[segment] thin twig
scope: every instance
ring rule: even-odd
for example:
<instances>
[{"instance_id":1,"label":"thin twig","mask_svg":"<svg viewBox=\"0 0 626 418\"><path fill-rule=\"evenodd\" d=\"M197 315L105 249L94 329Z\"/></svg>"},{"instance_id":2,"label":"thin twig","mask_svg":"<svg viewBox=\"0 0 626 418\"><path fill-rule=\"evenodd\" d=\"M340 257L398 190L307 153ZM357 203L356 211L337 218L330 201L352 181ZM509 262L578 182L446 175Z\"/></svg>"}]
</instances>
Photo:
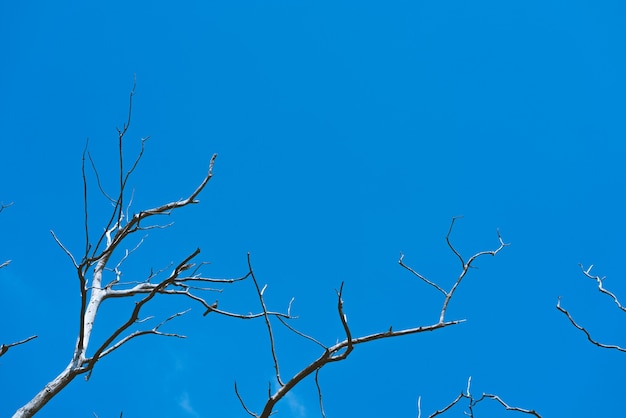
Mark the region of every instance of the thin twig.
<instances>
[{"instance_id":1,"label":"thin twig","mask_svg":"<svg viewBox=\"0 0 626 418\"><path fill-rule=\"evenodd\" d=\"M621 304L616 296L612 292L608 290L603 287L603 282L606 277L595 276L591 276L590 272L594 265L591 265L586 271L581 263L579 266L585 276L591 279L596 281L598 286L598 290L602 293L607 295L612 298L617 307L624 312L626 312L626 308Z\"/></svg>"},{"instance_id":2,"label":"thin twig","mask_svg":"<svg viewBox=\"0 0 626 418\"><path fill-rule=\"evenodd\" d=\"M254 417L258 417L258 415L250 411L245 404L240 394L239 393L236 381L235 380L234 387L235 393L242 406L244 409L249 415Z\"/></svg>"},{"instance_id":3,"label":"thin twig","mask_svg":"<svg viewBox=\"0 0 626 418\"><path fill-rule=\"evenodd\" d=\"M13 343L7 344L1 344L0 347L0 356L4 355L9 349L10 348L19 345L24 344L38 337L36 336L38 335L34 335L27 338Z\"/></svg>"},{"instance_id":4,"label":"thin twig","mask_svg":"<svg viewBox=\"0 0 626 418\"><path fill-rule=\"evenodd\" d=\"M285 386L281 378L278 359L276 354L275 343L272 329L271 324L269 317L268 312L264 299L263 294L266 287L261 290L254 274L253 269L251 264L250 253L248 253L248 266L251 277L256 289L257 293L263 312L263 317L264 317L269 336L271 351L272 354L277 381L281 386Z\"/></svg>"},{"instance_id":5,"label":"thin twig","mask_svg":"<svg viewBox=\"0 0 626 418\"><path fill-rule=\"evenodd\" d=\"M471 375L468 380L466 391L465 393L461 392L451 403L441 409L437 410L428 417L433 418L446 412L463 399L468 399L468 408L469 412L464 412L468 417L473 418L474 416L474 407L479 403L486 399L491 399L496 401L502 405L506 410L519 412L541 418L541 416L534 410L525 409L517 407L508 406L500 397L496 395L483 393L481 397L477 399L472 395L470 390L471 382ZM419 399L418 402L418 418L421 413L419 409Z\"/></svg>"},{"instance_id":6,"label":"thin twig","mask_svg":"<svg viewBox=\"0 0 626 418\"><path fill-rule=\"evenodd\" d=\"M319 401L319 405L322 418L326 418L326 417L323 404L323 398L321 388L319 382L319 373L320 369L318 368L315 372L315 376L314 378L318 394Z\"/></svg>"},{"instance_id":7,"label":"thin twig","mask_svg":"<svg viewBox=\"0 0 626 418\"><path fill-rule=\"evenodd\" d=\"M575 321L569 312L565 309L561 307L560 303L561 297L558 297L556 308L564 314L565 314L574 327L578 329L584 333L589 341L593 344L600 347L609 349L613 349L617 350L621 352L626 352L626 348L623 348L617 345L611 345L603 344L593 339L588 331L582 326L575 322Z\"/></svg>"}]
</instances>

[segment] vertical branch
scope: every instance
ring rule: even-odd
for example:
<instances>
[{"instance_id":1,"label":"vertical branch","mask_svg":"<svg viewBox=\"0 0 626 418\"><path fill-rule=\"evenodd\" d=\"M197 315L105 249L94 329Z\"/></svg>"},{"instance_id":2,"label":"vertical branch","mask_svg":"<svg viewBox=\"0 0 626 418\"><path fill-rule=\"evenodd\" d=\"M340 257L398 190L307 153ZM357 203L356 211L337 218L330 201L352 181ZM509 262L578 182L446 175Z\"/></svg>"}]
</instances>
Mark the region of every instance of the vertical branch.
<instances>
[{"instance_id":1,"label":"vertical branch","mask_svg":"<svg viewBox=\"0 0 626 418\"><path fill-rule=\"evenodd\" d=\"M134 77L133 87L129 95L129 105L127 122L124 124L122 129L117 128L118 134L119 167L119 187L118 208L117 206L118 214L117 218L118 228L122 225L121 224L123 213L124 172L123 169L123 138L127 131L131 123L132 109L132 102L136 86L136 74Z\"/></svg>"},{"instance_id":2,"label":"vertical branch","mask_svg":"<svg viewBox=\"0 0 626 418\"><path fill-rule=\"evenodd\" d=\"M322 393L321 388L319 382L319 377L318 379L320 369L319 368L315 371L315 375L314 378L318 394L320 411L322 418L326 418L325 412L324 410Z\"/></svg>"},{"instance_id":3,"label":"vertical branch","mask_svg":"<svg viewBox=\"0 0 626 418\"><path fill-rule=\"evenodd\" d=\"M276 378L280 386L285 386L283 382L280 375L279 364L276 353L275 344L272 328L266 305L264 299L263 294L266 288L260 289L258 282L254 274L251 263L250 254L248 252L248 265L250 274L256 289L263 312L263 317L264 317L269 336L270 344L271 351L274 364Z\"/></svg>"},{"instance_id":4,"label":"vertical branch","mask_svg":"<svg viewBox=\"0 0 626 418\"><path fill-rule=\"evenodd\" d=\"M1 202L0 203L0 213L6 208L7 208L13 205L13 202L9 203L10 204L5 204ZM7 260L1 263L0 264L0 269L5 267L9 265L11 262L11 260Z\"/></svg>"},{"instance_id":5,"label":"vertical branch","mask_svg":"<svg viewBox=\"0 0 626 418\"><path fill-rule=\"evenodd\" d=\"M83 195L84 217L85 239L85 250L83 260L86 260L88 257L90 246L89 232L88 221L88 188L86 175L85 168L85 162L87 150L88 150L89 140L87 139L82 155L81 169L83 185Z\"/></svg>"}]
</instances>

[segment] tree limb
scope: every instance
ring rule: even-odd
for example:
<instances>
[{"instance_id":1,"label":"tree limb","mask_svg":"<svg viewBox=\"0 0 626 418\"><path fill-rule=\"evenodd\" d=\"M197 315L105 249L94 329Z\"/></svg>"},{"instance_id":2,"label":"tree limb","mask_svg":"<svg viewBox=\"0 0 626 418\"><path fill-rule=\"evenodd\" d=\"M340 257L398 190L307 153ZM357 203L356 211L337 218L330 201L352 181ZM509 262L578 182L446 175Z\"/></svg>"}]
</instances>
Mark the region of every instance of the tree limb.
<instances>
[{"instance_id":1,"label":"tree limb","mask_svg":"<svg viewBox=\"0 0 626 418\"><path fill-rule=\"evenodd\" d=\"M498 230L499 247L495 250L478 252L465 261L461 255L450 242L450 235L456 218L453 219L446 238L449 246L453 252L462 262L462 270L452 287L449 291L445 291L441 286L427 279L405 264L401 255L399 262L401 266L444 295L444 302L439 315L439 321L430 325L394 330L391 326L388 330L358 337L353 336L344 311L343 292L344 285L343 281L337 292L337 311L345 336L344 340L331 346L326 346L315 339L297 330L280 317L278 319L290 330L296 334L311 341L321 347L323 351L318 357L298 372L288 381L282 381L278 372L279 368L278 360L275 354L275 343L269 316L265 316L272 352L273 360L279 386L273 393L268 393L268 398L261 413L255 413L246 406L236 387L236 395L247 413L255 418L267 418L273 413L275 405L298 384L310 375L314 374L320 405L321 415L325 416L322 401L322 393L319 384L319 372L322 368L331 363L345 360L356 346L382 339L397 337L432 331L464 322L462 319L458 320L446 321L445 316L446 309L456 290L476 259L485 255L495 255L508 245L504 243ZM266 306L263 297L263 291L256 284L257 292L265 314ZM253 282L257 283L253 276Z\"/></svg>"},{"instance_id":2,"label":"tree limb","mask_svg":"<svg viewBox=\"0 0 626 418\"><path fill-rule=\"evenodd\" d=\"M565 315L573 326L584 333L589 342L601 348L612 349L622 352L626 352L626 348L617 345L605 344L599 342L593 338L591 336L590 332L584 327L580 325L574 320L572 316L565 308L561 307L561 297L558 296L556 308ZM591 269L594 267L591 265L585 270L582 264L578 264L584 275L589 278L596 281L599 291L604 294L608 295L622 312L626 312L626 308L621 304L616 296L611 292L603 287L603 282L606 277L595 276L591 275Z\"/></svg>"}]
</instances>

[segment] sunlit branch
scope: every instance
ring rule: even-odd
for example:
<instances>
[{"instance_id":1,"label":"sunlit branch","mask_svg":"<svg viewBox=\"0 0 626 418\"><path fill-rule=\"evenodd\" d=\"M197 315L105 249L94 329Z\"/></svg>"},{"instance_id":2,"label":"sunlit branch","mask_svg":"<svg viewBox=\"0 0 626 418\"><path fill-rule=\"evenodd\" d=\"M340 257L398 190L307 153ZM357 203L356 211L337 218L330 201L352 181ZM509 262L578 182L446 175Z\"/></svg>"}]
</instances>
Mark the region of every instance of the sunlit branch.
<instances>
[{"instance_id":1,"label":"sunlit branch","mask_svg":"<svg viewBox=\"0 0 626 418\"><path fill-rule=\"evenodd\" d=\"M517 407L510 406L502 400L499 396L491 394L483 393L479 398L475 398L471 393L470 387L471 385L471 375L468 379L467 387L465 392L461 392L451 403L429 415L429 418L433 418L440 415L444 414L462 400L467 398L468 404L468 412L463 413L470 418L474 418L474 407L485 399L495 400L508 411L512 411L534 416L538 418L542 418L536 411ZM418 418L421 417L421 405L420 398L418 398Z\"/></svg>"},{"instance_id":2,"label":"sunlit branch","mask_svg":"<svg viewBox=\"0 0 626 418\"><path fill-rule=\"evenodd\" d=\"M38 337L36 336L38 335L34 335L27 338L13 343L7 344L1 344L0 347L0 357L6 353L12 347L27 343L28 342Z\"/></svg>"},{"instance_id":3,"label":"sunlit branch","mask_svg":"<svg viewBox=\"0 0 626 418\"><path fill-rule=\"evenodd\" d=\"M266 310L262 313L242 315L217 309L217 303L210 305L198 293L205 291L222 291L205 286L210 283L228 284L246 279L250 273L243 277L232 279L212 279L201 275L198 270L204 263L195 264L190 261L200 253L197 249L179 263L171 266L171 272L153 283L149 282L164 271L151 272L147 280L143 282L121 283L123 264L139 249L145 237L117 258L117 249L122 246L129 248L129 237L138 231L168 228L171 224L146 224L146 220L153 216L172 214L175 210L200 202L197 198L212 177L216 154L210 158L207 172L202 180L186 198L176 200L130 215L133 194L127 199L128 180L137 167L144 153L147 137L141 139L141 149L127 170L124 166L123 139L130 125L132 112L132 103L136 85L135 81L129 99L128 119L118 131L119 170L117 195L114 199L104 190L100 174L86 146L82 154L81 172L83 185L85 244L84 253L78 260L52 230L51 234L54 240L70 259L76 270L80 289L80 302L78 336L72 359L65 369L26 404L15 413L14 418L31 417L78 375L85 373L88 379L99 359L111 353L135 338L146 335L154 335L183 338L180 334L160 331L163 325L186 312L182 311L170 316L151 329L142 329L129 333L131 326L145 324L145 319L140 319L141 309L158 295L168 296L181 295L201 304L208 310L230 317L244 319L281 314ZM98 345L92 355L88 355L89 344L98 308L107 298L140 298L134 301L134 307L125 321ZM94 240L89 230L90 212L86 164L88 159L93 169L98 190L114 205L101 233ZM105 274L113 274L113 279L104 286ZM1 347L5 352L9 347L29 341L24 341ZM9 206L1 205L0 211ZM7 261L0 266L7 266Z\"/></svg>"},{"instance_id":4,"label":"sunlit branch","mask_svg":"<svg viewBox=\"0 0 626 418\"><path fill-rule=\"evenodd\" d=\"M191 310L187 308L187 310L174 314L164 320L153 328L149 330L136 331L114 344L107 349L103 351L99 358L101 358L109 354L127 342L134 338L144 335L148 335L150 334L163 336L181 338L186 338L186 336L175 333L166 333L159 331L159 328L167 322L175 318L183 315L189 312ZM135 321L138 323L144 321Z\"/></svg>"},{"instance_id":5,"label":"sunlit branch","mask_svg":"<svg viewBox=\"0 0 626 418\"><path fill-rule=\"evenodd\" d=\"M320 402L321 415L325 416L322 401L322 393L319 384L319 371L329 363L345 360L356 346L378 340L404 336L432 331L462 323L464 319L448 321L444 320L446 309L456 290L476 259L484 255L495 255L508 245L504 243L498 230L499 247L495 250L478 252L465 261L451 243L450 236L454 223L457 218L453 218L450 228L446 237L448 244L453 252L462 262L462 270L450 291L446 291L440 286L434 282L429 280L405 264L401 255L399 262L401 266L444 295L445 299L441 309L439 321L433 324L397 330L391 327L387 330L357 337L353 336L344 311L343 294L343 281L337 292L337 311L345 336L344 340L333 345L327 346L310 336L297 330L280 317L277 316L281 323L294 333L314 343L323 349L321 355L298 372L288 381L281 381L278 366L278 362L275 352L275 343L270 320L263 297L263 292L258 285L250 266L250 270L264 311L267 329L269 334L273 360L280 387L274 392L270 392L262 412L258 414L251 411L244 403L235 384L235 389L237 397L248 414L257 418L267 418L273 413L275 405L298 384L313 373ZM457 402L463 397L459 397Z\"/></svg>"},{"instance_id":6,"label":"sunlit branch","mask_svg":"<svg viewBox=\"0 0 626 418\"><path fill-rule=\"evenodd\" d=\"M13 202L9 203L10 204L5 204L1 202L0 203L0 213L6 208L7 208L13 205ZM0 264L0 269L5 267L9 265L11 262L11 260L7 260L1 263Z\"/></svg>"},{"instance_id":7,"label":"sunlit branch","mask_svg":"<svg viewBox=\"0 0 626 418\"><path fill-rule=\"evenodd\" d=\"M565 308L561 307L561 297L558 296L556 308L565 315L573 326L581 331L585 334L588 341L597 346L602 348L613 349L622 352L626 352L626 348L616 345L601 343L594 339L586 328L580 325L574 320L572 316ZM585 270L582 264L578 264L584 275L589 278L596 281L598 289L601 293L605 294L611 298L616 305L622 312L626 312L626 308L621 304L616 295L603 287L603 282L606 277L594 276L590 273L594 265L591 265Z\"/></svg>"},{"instance_id":8,"label":"sunlit branch","mask_svg":"<svg viewBox=\"0 0 626 418\"><path fill-rule=\"evenodd\" d=\"M461 217L453 217L446 237L446 241L450 249L461 262L462 269L459 275L449 291L445 291L442 287L435 283L405 264L404 261L404 254L401 253L400 258L398 262L401 266L409 271L421 280L436 289L444 295L444 300L440 314L440 322L444 321L446 310L456 290L465 276L466 276L472 265L477 259L483 256L488 255L494 256L509 244L504 242L502 238L499 230L497 230L497 235L499 243L499 247L494 250L477 252L466 261L460 253L453 245L450 238L456 219Z\"/></svg>"},{"instance_id":9,"label":"sunlit branch","mask_svg":"<svg viewBox=\"0 0 626 418\"><path fill-rule=\"evenodd\" d=\"M592 338L589 332L582 326L578 324L567 310L561 307L560 303L561 297L558 297L556 308L561 312L565 314L574 327L578 329L584 333L589 341L593 344L600 347L610 349L614 349L622 352L626 352L626 349L616 345L612 345L604 344L600 343Z\"/></svg>"},{"instance_id":10,"label":"sunlit branch","mask_svg":"<svg viewBox=\"0 0 626 418\"><path fill-rule=\"evenodd\" d=\"M617 307L624 312L626 312L626 308L621 304L616 296L611 292L603 287L603 282L605 277L596 276L592 276L590 273L594 265L590 265L586 271L581 263L579 266L585 276L591 279L596 281L598 286L598 290L602 293L607 295L612 298Z\"/></svg>"},{"instance_id":11,"label":"sunlit branch","mask_svg":"<svg viewBox=\"0 0 626 418\"><path fill-rule=\"evenodd\" d=\"M281 379L278 359L276 354L274 338L271 324L270 319L263 295L265 290L267 286L263 287L261 290L254 274L253 269L251 264L250 253L248 253L248 264L250 275L256 289L257 293L263 312L263 317L264 317L269 336L270 344L271 351L274 364L276 378L279 385L284 386L284 384Z\"/></svg>"}]
</instances>

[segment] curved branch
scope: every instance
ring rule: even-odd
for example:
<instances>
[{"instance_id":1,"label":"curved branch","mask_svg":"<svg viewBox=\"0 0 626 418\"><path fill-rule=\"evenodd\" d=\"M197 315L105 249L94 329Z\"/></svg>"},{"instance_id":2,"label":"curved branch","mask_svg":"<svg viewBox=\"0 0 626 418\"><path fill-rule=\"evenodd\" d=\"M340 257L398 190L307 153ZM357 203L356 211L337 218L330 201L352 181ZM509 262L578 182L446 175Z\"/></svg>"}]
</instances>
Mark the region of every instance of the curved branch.
<instances>
[{"instance_id":1,"label":"curved branch","mask_svg":"<svg viewBox=\"0 0 626 418\"><path fill-rule=\"evenodd\" d=\"M560 302L561 298L559 295L557 302L556 308L561 312L566 315L569 320L573 326L583 332L591 343L602 348L613 349L618 350L616 351L626 352L626 349L616 345L603 344L593 339L588 331L582 326L575 322L575 321L569 312L565 309L561 307Z\"/></svg>"}]
</instances>

